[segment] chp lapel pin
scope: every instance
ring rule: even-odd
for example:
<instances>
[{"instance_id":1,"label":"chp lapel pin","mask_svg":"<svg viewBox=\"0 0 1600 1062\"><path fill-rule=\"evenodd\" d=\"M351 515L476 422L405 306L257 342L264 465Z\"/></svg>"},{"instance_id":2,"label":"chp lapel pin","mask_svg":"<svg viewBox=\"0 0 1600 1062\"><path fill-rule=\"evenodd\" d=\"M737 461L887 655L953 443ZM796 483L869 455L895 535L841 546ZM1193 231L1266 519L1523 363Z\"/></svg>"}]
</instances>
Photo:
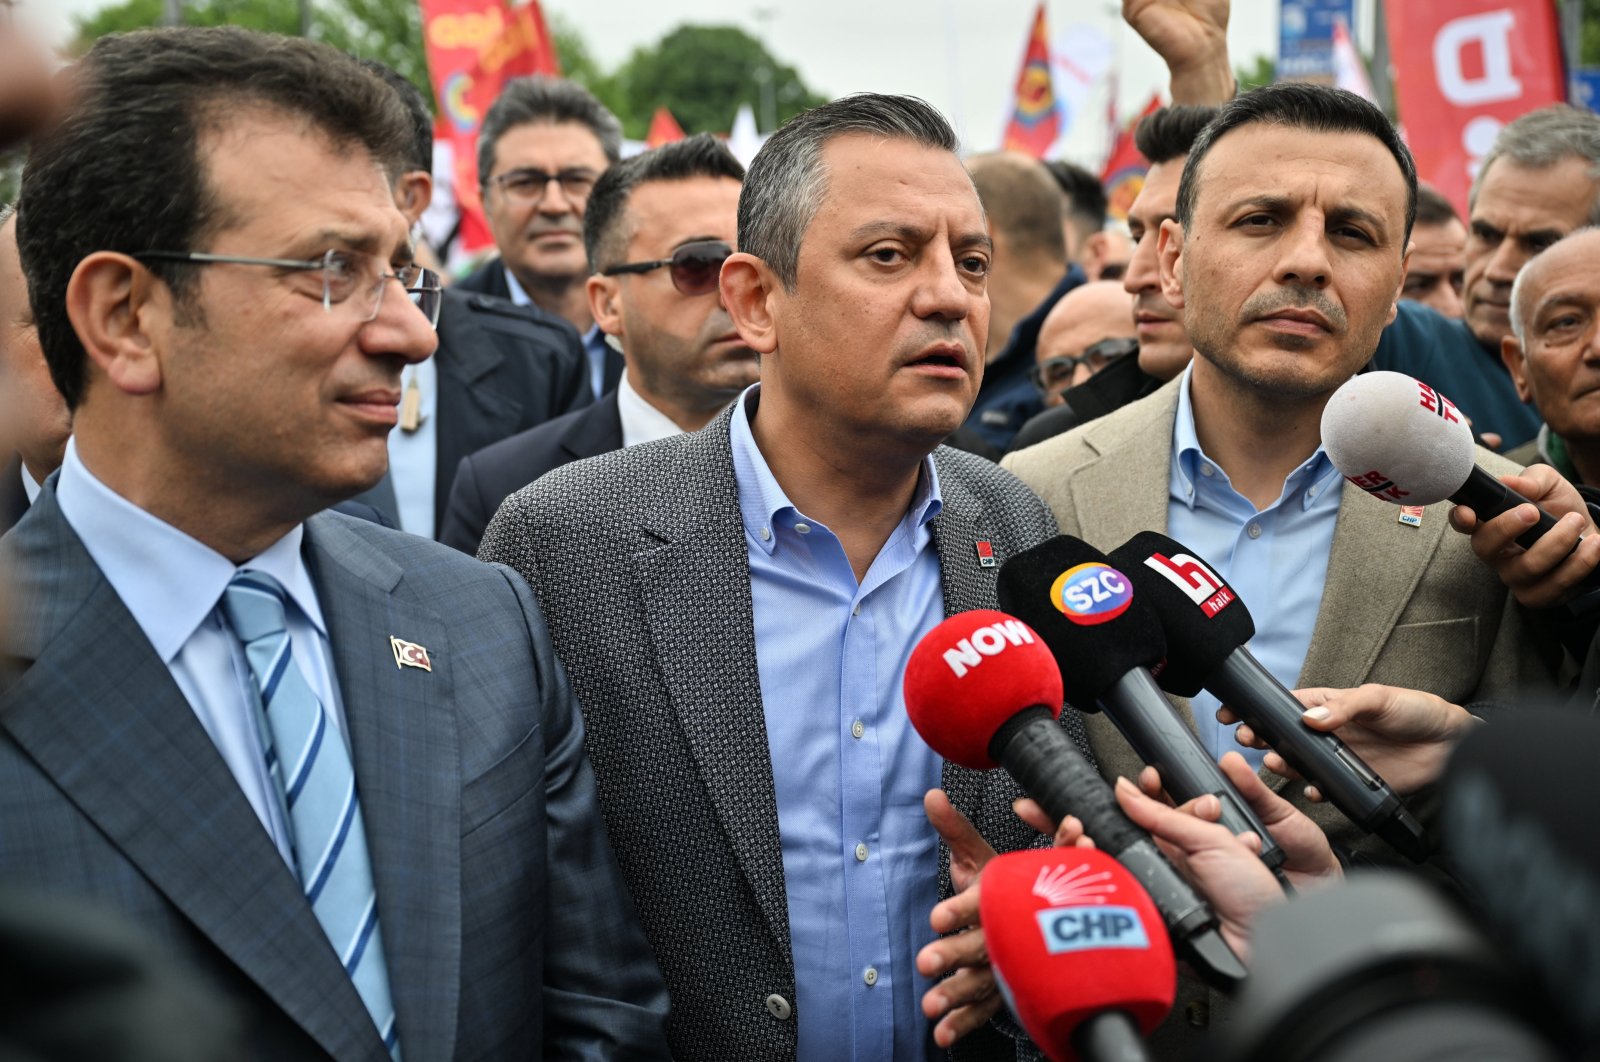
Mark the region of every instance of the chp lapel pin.
<instances>
[{"instance_id":1,"label":"chp lapel pin","mask_svg":"<svg viewBox=\"0 0 1600 1062\"><path fill-rule=\"evenodd\" d=\"M974 545L980 567L985 568L994 568L997 563L992 545L989 540L977 540Z\"/></svg>"},{"instance_id":2,"label":"chp lapel pin","mask_svg":"<svg viewBox=\"0 0 1600 1062\"><path fill-rule=\"evenodd\" d=\"M397 669L405 667L415 667L431 673L431 662L426 648L418 644L403 640L391 635L390 641Z\"/></svg>"},{"instance_id":3,"label":"chp lapel pin","mask_svg":"<svg viewBox=\"0 0 1600 1062\"><path fill-rule=\"evenodd\" d=\"M1397 522L1408 527L1421 528L1424 506L1400 506L1400 513Z\"/></svg>"}]
</instances>

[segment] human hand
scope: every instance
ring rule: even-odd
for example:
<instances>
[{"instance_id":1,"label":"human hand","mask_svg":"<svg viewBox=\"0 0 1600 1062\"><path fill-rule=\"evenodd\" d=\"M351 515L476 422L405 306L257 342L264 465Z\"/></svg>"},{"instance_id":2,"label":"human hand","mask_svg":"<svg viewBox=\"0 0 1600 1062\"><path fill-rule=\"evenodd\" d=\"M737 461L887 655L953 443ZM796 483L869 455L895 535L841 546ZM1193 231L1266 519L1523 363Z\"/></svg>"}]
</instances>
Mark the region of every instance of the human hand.
<instances>
[{"instance_id":1,"label":"human hand","mask_svg":"<svg viewBox=\"0 0 1600 1062\"><path fill-rule=\"evenodd\" d=\"M980 871L996 853L942 790L932 789L924 796L925 813L951 851L951 876L955 895L932 908L929 925L942 936L924 947L916 957L917 972L933 979L954 971L923 994L922 1007L928 1019L937 1019L933 1037L940 1048L948 1048L962 1037L987 1023L998 1011L1001 1001L988 955L980 920Z\"/></svg>"},{"instance_id":2,"label":"human hand","mask_svg":"<svg viewBox=\"0 0 1600 1062\"><path fill-rule=\"evenodd\" d=\"M1549 465L1534 465L1515 475L1502 476L1501 481L1530 500L1533 505L1519 505L1489 520L1480 521L1470 507L1457 505L1450 512L1451 527L1469 536L1473 553L1494 571L1520 603L1531 608L1549 608L1566 602L1576 586L1600 564L1600 537L1576 488ZM1525 551L1515 543L1516 538L1538 522L1537 506L1557 518L1556 526Z\"/></svg>"},{"instance_id":3,"label":"human hand","mask_svg":"<svg viewBox=\"0 0 1600 1062\"><path fill-rule=\"evenodd\" d=\"M0 14L0 151L27 137L46 122L55 106L54 92L47 53L31 37Z\"/></svg>"},{"instance_id":4,"label":"human hand","mask_svg":"<svg viewBox=\"0 0 1600 1062\"><path fill-rule=\"evenodd\" d=\"M1174 104L1221 104L1234 94L1234 80L1228 58L1226 34L1230 5L1229 0L1122 0L1123 20L1138 33L1165 62L1169 70L1171 95Z\"/></svg>"}]
</instances>

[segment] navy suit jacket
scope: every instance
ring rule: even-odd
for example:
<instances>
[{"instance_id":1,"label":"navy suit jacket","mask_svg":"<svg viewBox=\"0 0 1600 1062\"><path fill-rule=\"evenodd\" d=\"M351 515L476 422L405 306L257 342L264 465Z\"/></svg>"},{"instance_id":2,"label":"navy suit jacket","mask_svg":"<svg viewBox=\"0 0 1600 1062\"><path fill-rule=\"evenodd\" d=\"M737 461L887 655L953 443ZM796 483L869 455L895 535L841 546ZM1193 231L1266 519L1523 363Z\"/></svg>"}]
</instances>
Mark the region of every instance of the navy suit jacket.
<instances>
[{"instance_id":1,"label":"navy suit jacket","mask_svg":"<svg viewBox=\"0 0 1600 1062\"><path fill-rule=\"evenodd\" d=\"M456 472L439 537L440 541L474 556L489 522L504 499L559 465L620 449L623 441L617 392L613 390L597 403L501 441L463 459Z\"/></svg>"},{"instance_id":2,"label":"navy suit jacket","mask_svg":"<svg viewBox=\"0 0 1600 1062\"><path fill-rule=\"evenodd\" d=\"M534 599L520 577L416 537L326 511L306 520L305 554L326 620L361 799L402 1049L408 1061L478 1058L663 1058L664 990L601 826L580 715ZM377 1031L301 891L167 668L60 512L52 482L0 546L0 569L11 574L10 619L0 643L0 878L96 902L142 925L233 999L246 1017L250 1058L386 1061ZM390 635L426 646L433 670L395 666Z\"/></svg>"},{"instance_id":3,"label":"navy suit jacket","mask_svg":"<svg viewBox=\"0 0 1600 1062\"><path fill-rule=\"evenodd\" d=\"M456 282L454 287L460 290L485 294L508 300L512 298L502 257L497 255L466 277ZM620 352L607 348L601 396L616 389L624 371L625 363Z\"/></svg>"}]
</instances>

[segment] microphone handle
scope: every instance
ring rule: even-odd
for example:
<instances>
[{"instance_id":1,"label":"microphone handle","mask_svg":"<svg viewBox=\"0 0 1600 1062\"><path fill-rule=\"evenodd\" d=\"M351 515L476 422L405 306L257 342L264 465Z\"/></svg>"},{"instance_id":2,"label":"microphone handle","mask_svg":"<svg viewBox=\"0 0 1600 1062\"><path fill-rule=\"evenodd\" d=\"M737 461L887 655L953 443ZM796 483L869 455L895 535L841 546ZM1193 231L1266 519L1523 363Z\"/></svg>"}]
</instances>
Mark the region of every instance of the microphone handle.
<instances>
[{"instance_id":1,"label":"microphone handle","mask_svg":"<svg viewBox=\"0 0 1600 1062\"><path fill-rule=\"evenodd\" d=\"M1532 504L1530 500L1507 486L1474 463L1466 482L1450 496L1450 501L1471 507L1480 521L1488 520L1524 503ZM1540 508L1538 522L1515 540L1524 549L1529 548L1541 537L1555 527L1556 520Z\"/></svg>"},{"instance_id":2,"label":"microphone handle","mask_svg":"<svg viewBox=\"0 0 1600 1062\"><path fill-rule=\"evenodd\" d=\"M1378 835L1410 860L1420 862L1428 857L1428 846L1424 830L1387 783L1335 735L1310 729L1302 720L1303 706L1243 645L1231 653L1204 686L1247 723L1304 778L1318 787L1325 799L1366 832Z\"/></svg>"},{"instance_id":3,"label":"microphone handle","mask_svg":"<svg viewBox=\"0 0 1600 1062\"><path fill-rule=\"evenodd\" d=\"M1248 805L1243 801L1194 732L1180 718L1147 669L1135 667L1099 698L1104 710L1141 759L1159 770L1166 791L1180 804L1206 794L1216 795L1221 805L1220 822L1235 834L1255 832L1261 841L1260 858L1269 869L1278 869L1287 856Z\"/></svg>"},{"instance_id":4,"label":"microphone handle","mask_svg":"<svg viewBox=\"0 0 1600 1062\"><path fill-rule=\"evenodd\" d=\"M1094 1015L1079 1024L1071 1035L1072 1045L1080 1058L1092 1062L1149 1062L1151 1056L1137 1024L1128 1013L1118 1010L1109 1010Z\"/></svg>"}]
</instances>

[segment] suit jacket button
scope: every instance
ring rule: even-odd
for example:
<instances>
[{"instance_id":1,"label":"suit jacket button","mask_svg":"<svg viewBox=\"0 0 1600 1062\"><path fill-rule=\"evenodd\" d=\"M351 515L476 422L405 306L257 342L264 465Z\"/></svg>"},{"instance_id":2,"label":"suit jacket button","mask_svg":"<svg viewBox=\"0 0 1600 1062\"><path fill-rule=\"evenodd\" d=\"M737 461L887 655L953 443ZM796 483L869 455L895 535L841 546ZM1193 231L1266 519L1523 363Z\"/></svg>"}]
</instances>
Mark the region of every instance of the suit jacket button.
<instances>
[{"instance_id":1,"label":"suit jacket button","mask_svg":"<svg viewBox=\"0 0 1600 1062\"><path fill-rule=\"evenodd\" d=\"M788 1020L792 1014L792 1009L790 1004L781 994L772 994L766 998L766 1008L773 1017L782 1020Z\"/></svg>"},{"instance_id":2,"label":"suit jacket button","mask_svg":"<svg viewBox=\"0 0 1600 1062\"><path fill-rule=\"evenodd\" d=\"M1186 1019L1192 1027L1203 1028L1209 1026L1209 1006L1204 1002L1196 1000L1189 1003L1185 1011Z\"/></svg>"}]
</instances>

